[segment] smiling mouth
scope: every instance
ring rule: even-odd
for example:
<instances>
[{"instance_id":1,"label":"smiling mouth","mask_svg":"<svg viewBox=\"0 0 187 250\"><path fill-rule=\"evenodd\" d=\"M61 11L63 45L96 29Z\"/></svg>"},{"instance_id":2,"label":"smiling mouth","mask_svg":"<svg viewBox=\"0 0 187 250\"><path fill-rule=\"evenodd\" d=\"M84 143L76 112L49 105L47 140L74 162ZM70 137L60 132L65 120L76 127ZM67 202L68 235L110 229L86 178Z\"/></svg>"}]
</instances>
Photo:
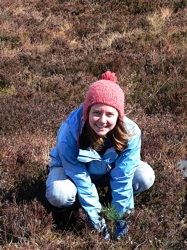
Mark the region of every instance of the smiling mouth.
<instances>
[{"instance_id":1,"label":"smiling mouth","mask_svg":"<svg viewBox=\"0 0 187 250\"><path fill-rule=\"evenodd\" d=\"M104 126L95 125L99 128L106 128L107 126L106 125Z\"/></svg>"}]
</instances>

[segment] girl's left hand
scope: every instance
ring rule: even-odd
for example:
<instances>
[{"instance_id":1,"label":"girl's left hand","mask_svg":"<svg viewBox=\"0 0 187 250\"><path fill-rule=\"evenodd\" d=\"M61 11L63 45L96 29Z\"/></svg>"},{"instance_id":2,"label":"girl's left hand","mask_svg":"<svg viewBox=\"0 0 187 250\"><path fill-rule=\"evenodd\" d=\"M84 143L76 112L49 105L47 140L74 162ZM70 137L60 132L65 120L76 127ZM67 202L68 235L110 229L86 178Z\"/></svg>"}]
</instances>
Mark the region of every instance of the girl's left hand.
<instances>
[{"instance_id":1,"label":"girl's left hand","mask_svg":"<svg viewBox=\"0 0 187 250\"><path fill-rule=\"evenodd\" d=\"M121 240L122 238L128 231L126 222L122 220L118 220L117 222L115 235L117 239L117 240Z\"/></svg>"}]
</instances>

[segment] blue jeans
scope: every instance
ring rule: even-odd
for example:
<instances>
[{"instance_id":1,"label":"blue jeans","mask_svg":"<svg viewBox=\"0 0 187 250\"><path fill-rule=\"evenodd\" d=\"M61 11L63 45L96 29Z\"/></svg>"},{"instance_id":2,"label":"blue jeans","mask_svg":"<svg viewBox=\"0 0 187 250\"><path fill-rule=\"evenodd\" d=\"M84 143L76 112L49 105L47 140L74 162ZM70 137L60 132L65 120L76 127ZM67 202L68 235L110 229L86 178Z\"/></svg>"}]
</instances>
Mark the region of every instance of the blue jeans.
<instances>
[{"instance_id":1,"label":"blue jeans","mask_svg":"<svg viewBox=\"0 0 187 250\"><path fill-rule=\"evenodd\" d=\"M68 207L72 205L75 201L77 192L77 189L75 185L65 173L64 168L62 167L53 167L50 171L48 177L46 181L46 197L49 203L54 206L57 207ZM132 183L134 195L148 189L153 185L155 179L155 175L153 169L146 163L140 160L140 164L137 168L134 174L133 182ZM98 187L110 186L110 175L109 173L101 176L91 175L92 182Z\"/></svg>"}]
</instances>

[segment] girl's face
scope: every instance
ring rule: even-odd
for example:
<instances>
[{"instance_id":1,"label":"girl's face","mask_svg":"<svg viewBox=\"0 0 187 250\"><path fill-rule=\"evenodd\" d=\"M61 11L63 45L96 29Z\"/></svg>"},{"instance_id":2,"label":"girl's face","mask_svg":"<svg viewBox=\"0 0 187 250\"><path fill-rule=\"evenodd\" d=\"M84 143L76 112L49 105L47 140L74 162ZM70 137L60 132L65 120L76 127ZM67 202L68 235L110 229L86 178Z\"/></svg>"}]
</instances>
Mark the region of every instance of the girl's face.
<instances>
[{"instance_id":1,"label":"girl's face","mask_svg":"<svg viewBox=\"0 0 187 250\"><path fill-rule=\"evenodd\" d=\"M103 137L110 131L115 127L117 121L118 115L118 111L114 108L108 105L102 104L99 103L99 104L92 105L89 113L89 124L96 134L102 137Z\"/></svg>"}]
</instances>

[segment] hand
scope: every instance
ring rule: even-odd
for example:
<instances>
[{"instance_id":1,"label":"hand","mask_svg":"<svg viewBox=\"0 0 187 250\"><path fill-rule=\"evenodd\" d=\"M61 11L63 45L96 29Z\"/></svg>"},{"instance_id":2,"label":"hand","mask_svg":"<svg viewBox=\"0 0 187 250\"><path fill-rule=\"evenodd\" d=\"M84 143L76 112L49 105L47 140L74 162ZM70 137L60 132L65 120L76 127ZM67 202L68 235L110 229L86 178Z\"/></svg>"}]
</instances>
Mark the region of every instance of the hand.
<instances>
[{"instance_id":1,"label":"hand","mask_svg":"<svg viewBox=\"0 0 187 250\"><path fill-rule=\"evenodd\" d=\"M107 232L105 232L104 237L104 239L110 241L110 234Z\"/></svg>"},{"instance_id":2,"label":"hand","mask_svg":"<svg viewBox=\"0 0 187 250\"><path fill-rule=\"evenodd\" d=\"M103 234L104 239L110 241L110 234L109 234L107 229L106 226L102 232L102 236Z\"/></svg>"},{"instance_id":3,"label":"hand","mask_svg":"<svg viewBox=\"0 0 187 250\"><path fill-rule=\"evenodd\" d=\"M123 236L127 233L128 229L127 228L126 222L122 220L118 220L116 224L116 230L115 235L117 239L117 240L121 240Z\"/></svg>"}]
</instances>

